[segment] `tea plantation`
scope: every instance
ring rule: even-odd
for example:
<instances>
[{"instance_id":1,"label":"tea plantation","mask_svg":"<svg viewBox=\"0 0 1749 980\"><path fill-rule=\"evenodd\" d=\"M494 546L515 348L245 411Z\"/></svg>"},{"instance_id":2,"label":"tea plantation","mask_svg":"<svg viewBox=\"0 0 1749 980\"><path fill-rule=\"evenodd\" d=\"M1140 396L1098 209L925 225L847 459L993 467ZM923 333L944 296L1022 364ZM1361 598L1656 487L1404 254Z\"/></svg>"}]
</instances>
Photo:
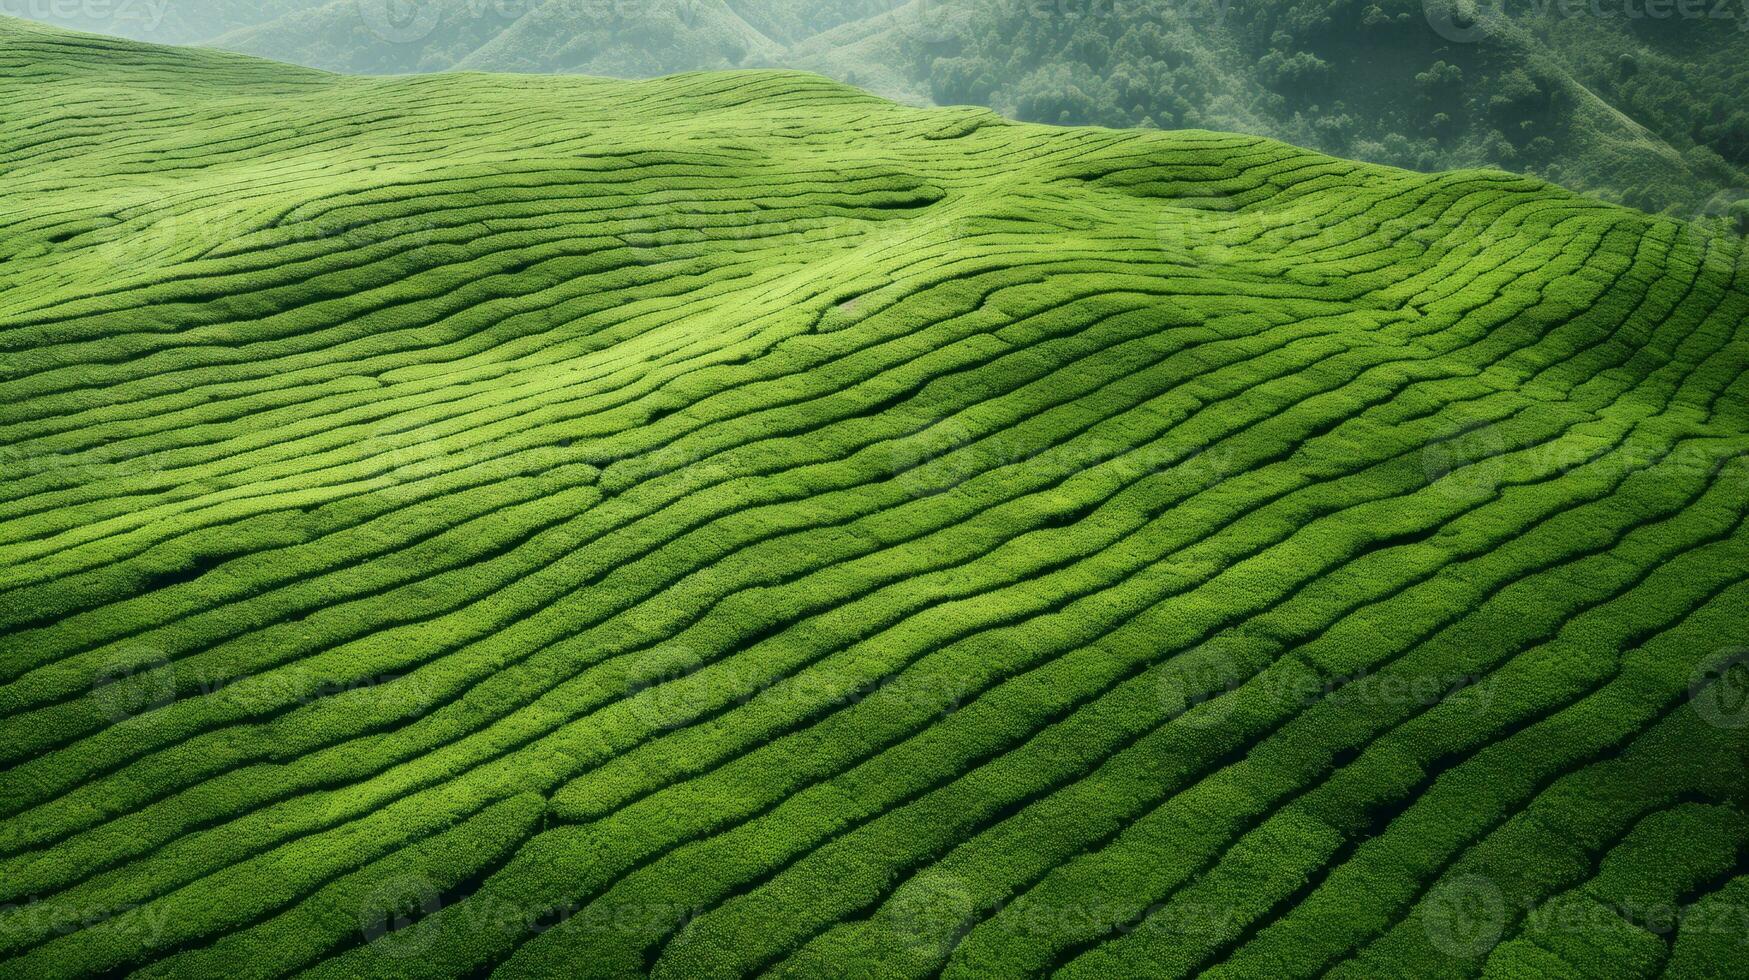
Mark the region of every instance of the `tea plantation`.
<instances>
[{"instance_id":1,"label":"tea plantation","mask_svg":"<svg viewBox=\"0 0 1749 980\"><path fill-rule=\"evenodd\" d=\"M1232 134L1061 129L1008 123L983 110L915 110L796 72L698 73L639 83L537 76L344 77L217 53L132 44L0 22L0 977L1020 977L1743 977L1749 962L1749 262L1735 234L1637 214L1499 171L1413 175Z\"/></svg>"}]
</instances>

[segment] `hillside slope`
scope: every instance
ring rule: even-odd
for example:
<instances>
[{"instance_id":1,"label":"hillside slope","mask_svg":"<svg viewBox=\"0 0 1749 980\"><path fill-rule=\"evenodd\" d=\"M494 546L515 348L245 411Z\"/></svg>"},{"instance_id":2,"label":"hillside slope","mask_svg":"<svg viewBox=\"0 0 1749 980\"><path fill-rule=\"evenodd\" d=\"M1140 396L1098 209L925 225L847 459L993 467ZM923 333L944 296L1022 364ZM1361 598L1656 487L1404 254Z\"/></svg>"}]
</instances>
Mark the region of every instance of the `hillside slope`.
<instances>
[{"instance_id":1,"label":"hillside slope","mask_svg":"<svg viewBox=\"0 0 1749 980\"><path fill-rule=\"evenodd\" d=\"M676 71L738 67L788 67L813 71L913 104L978 104L1023 121L1151 128L1197 127L1254 133L1347 156L1426 171L1485 166L1532 174L1603 199L1684 216L1734 212L1749 231L1749 9L1733 3L1505 3L1493 0L1219 0L1205 3L993 2L986 0L281 0L244 9L232 0L118 0L57 18L64 25L158 41L191 41L327 69L379 73L465 69L647 77ZM31 10L54 21L60 5L32 5Z\"/></svg>"},{"instance_id":2,"label":"hillside slope","mask_svg":"<svg viewBox=\"0 0 1749 980\"><path fill-rule=\"evenodd\" d=\"M707 72L640 83L539 76L342 77L209 51L158 48L0 22L0 697L0 977L139 976L1023 976L1738 976L1749 968L1736 917L1749 903L1744 636L1749 635L1749 289L1742 242L1498 172L1411 173L1338 160L1253 136L1021 126L979 110L908 109L813 75Z\"/></svg>"}]
</instances>

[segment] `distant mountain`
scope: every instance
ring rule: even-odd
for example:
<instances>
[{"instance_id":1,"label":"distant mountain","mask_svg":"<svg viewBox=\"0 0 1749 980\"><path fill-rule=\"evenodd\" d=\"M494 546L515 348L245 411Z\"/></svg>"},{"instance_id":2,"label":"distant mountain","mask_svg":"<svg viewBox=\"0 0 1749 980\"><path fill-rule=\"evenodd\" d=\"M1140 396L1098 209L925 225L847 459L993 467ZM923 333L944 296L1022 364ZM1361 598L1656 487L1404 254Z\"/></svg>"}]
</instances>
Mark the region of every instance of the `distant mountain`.
<instances>
[{"instance_id":1,"label":"distant mountain","mask_svg":"<svg viewBox=\"0 0 1749 980\"><path fill-rule=\"evenodd\" d=\"M774 60L781 48L721 0L556 0L549 2L470 0L334 0L223 35L212 42L218 46L346 72L392 73L463 69L533 72L573 72L616 76L643 77L697 69L735 67L751 60Z\"/></svg>"},{"instance_id":2,"label":"distant mountain","mask_svg":"<svg viewBox=\"0 0 1749 980\"><path fill-rule=\"evenodd\" d=\"M170 44L190 44L206 42L231 31L271 21L286 15L321 5L329 0L114 0L85 3L57 2L53 0L0 0L0 14L12 15L79 30Z\"/></svg>"},{"instance_id":3,"label":"distant mountain","mask_svg":"<svg viewBox=\"0 0 1749 980\"><path fill-rule=\"evenodd\" d=\"M1527 173L1640 209L1693 215L1728 210L1749 191L1749 10L1711 3L1697 16L1654 17L1639 8L1463 0L1167 0L567 0L280 0L249 6L230 0L119 0L106 17L44 18L69 26L157 41L202 43L331 70L368 73L474 70L583 73L635 78L730 66L809 69L912 104L978 104L1024 121L1150 128L1202 127L1262 134L1338 154L1420 170L1487 165Z\"/></svg>"},{"instance_id":4,"label":"distant mountain","mask_svg":"<svg viewBox=\"0 0 1749 980\"><path fill-rule=\"evenodd\" d=\"M725 0L745 20L776 42L791 45L843 24L853 23L877 16L905 4L905 0Z\"/></svg>"}]
</instances>

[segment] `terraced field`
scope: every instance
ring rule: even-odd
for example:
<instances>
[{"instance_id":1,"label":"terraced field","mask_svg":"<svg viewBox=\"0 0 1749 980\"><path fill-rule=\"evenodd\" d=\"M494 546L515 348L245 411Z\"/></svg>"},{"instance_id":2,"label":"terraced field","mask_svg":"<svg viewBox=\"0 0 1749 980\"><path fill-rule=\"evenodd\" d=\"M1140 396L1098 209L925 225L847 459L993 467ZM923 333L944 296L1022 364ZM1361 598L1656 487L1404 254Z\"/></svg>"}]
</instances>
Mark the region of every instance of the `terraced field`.
<instances>
[{"instance_id":1,"label":"terraced field","mask_svg":"<svg viewBox=\"0 0 1749 980\"><path fill-rule=\"evenodd\" d=\"M810 75L704 73L648 82L476 75L351 79L224 55L131 45L0 22L0 976L952 976L1742 976L1749 972L1749 657L1749 270L1741 240L1589 201L1503 172L1409 175L1237 135L1058 129L1008 124L982 111L905 109Z\"/></svg>"}]
</instances>

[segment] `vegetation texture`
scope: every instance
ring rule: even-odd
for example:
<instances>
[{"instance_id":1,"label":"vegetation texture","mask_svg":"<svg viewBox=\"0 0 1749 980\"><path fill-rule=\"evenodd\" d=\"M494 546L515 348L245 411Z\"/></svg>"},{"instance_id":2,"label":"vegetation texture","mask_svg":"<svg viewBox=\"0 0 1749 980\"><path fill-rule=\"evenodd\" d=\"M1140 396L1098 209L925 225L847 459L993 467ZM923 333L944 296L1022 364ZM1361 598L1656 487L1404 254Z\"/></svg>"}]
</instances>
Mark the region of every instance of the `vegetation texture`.
<instances>
[{"instance_id":1,"label":"vegetation texture","mask_svg":"<svg viewBox=\"0 0 1749 980\"><path fill-rule=\"evenodd\" d=\"M341 77L209 51L161 49L0 21L0 783L0 977L786 976L1737 977L1749 973L1746 656L1749 607L1749 274L1741 239L1489 170L1417 175L1212 131L1126 132L1008 123L988 111L908 109L813 75L755 70L631 82L543 76Z\"/></svg>"},{"instance_id":2,"label":"vegetation texture","mask_svg":"<svg viewBox=\"0 0 1749 980\"><path fill-rule=\"evenodd\" d=\"M687 70L772 66L812 70L913 104L983 104L1019 121L1152 128L1194 127L1255 133L1346 156L1421 170L1487 166L1528 173L1601 198L1682 216L1732 214L1749 230L1749 0L269 0L0 0L0 12L21 8L74 27L153 40L202 43L331 70L382 73L467 69L643 77Z\"/></svg>"}]
</instances>

